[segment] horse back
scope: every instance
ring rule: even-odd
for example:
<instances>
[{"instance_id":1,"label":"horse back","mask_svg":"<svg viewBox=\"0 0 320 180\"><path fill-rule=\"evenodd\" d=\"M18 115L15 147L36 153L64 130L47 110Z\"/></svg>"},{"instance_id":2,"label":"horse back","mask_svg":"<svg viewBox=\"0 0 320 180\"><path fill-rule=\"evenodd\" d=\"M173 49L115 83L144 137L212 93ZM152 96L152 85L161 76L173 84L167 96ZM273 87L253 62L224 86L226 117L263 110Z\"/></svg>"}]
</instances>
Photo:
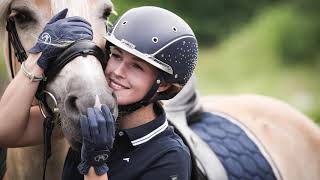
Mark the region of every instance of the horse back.
<instances>
[{"instance_id":1,"label":"horse back","mask_svg":"<svg viewBox=\"0 0 320 180\"><path fill-rule=\"evenodd\" d=\"M240 96L212 96L202 97L201 102L205 111L214 112L219 112L230 116L241 123L247 130L251 132L268 153L281 173L283 179L288 179L292 180L305 179L315 180L320 178L320 129L315 123L298 111L283 102L268 97L253 95L242 95Z\"/></svg>"}]
</instances>

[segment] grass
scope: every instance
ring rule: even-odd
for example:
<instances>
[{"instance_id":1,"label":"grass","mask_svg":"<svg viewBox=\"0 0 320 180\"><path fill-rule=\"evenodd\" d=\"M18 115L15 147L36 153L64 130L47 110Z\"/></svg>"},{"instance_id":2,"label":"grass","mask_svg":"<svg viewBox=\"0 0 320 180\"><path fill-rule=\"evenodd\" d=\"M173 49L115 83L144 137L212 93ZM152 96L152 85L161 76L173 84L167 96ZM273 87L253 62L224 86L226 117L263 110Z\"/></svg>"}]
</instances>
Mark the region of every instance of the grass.
<instances>
[{"instance_id":1,"label":"grass","mask_svg":"<svg viewBox=\"0 0 320 180\"><path fill-rule=\"evenodd\" d=\"M198 85L202 94L227 94L254 93L271 96L281 99L289 103L320 123L320 97L319 93L320 87L317 70L320 67L311 67L306 65L300 66L289 66L282 61L278 49L278 41L279 37L288 24L296 19L296 15L292 8L284 6L277 8L267 9L258 16L249 24L242 29L234 33L227 39L219 45L215 47L200 49L199 62L196 72L198 79Z\"/></svg>"}]
</instances>

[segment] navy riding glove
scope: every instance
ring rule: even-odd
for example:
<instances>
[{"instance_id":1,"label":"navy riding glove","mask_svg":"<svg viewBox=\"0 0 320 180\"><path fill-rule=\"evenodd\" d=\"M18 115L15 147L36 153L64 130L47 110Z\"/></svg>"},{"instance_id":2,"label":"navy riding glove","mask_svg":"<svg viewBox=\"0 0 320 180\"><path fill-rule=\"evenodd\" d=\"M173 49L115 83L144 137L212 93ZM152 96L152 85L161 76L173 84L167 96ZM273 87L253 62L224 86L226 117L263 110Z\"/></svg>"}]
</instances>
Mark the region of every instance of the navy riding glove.
<instances>
[{"instance_id":1,"label":"navy riding glove","mask_svg":"<svg viewBox=\"0 0 320 180\"><path fill-rule=\"evenodd\" d=\"M109 169L106 163L113 145L115 134L114 119L109 109L106 105L102 105L100 110L96 108L87 108L87 116L82 115L80 119L81 125L81 129L83 138L83 142L81 152L81 162L78 167L79 172L84 175L88 173L90 167L93 166L97 175L102 175L106 173Z\"/></svg>"},{"instance_id":2,"label":"navy riding glove","mask_svg":"<svg viewBox=\"0 0 320 180\"><path fill-rule=\"evenodd\" d=\"M37 43L28 51L33 54L37 53L42 52L42 54L36 63L46 72L47 71L49 64L51 60L56 58L61 53L72 43L78 40L93 40L93 34L91 26L89 22L80 17L66 17L68 9L64 9L53 17L45 26L42 33L38 36Z\"/></svg>"}]
</instances>

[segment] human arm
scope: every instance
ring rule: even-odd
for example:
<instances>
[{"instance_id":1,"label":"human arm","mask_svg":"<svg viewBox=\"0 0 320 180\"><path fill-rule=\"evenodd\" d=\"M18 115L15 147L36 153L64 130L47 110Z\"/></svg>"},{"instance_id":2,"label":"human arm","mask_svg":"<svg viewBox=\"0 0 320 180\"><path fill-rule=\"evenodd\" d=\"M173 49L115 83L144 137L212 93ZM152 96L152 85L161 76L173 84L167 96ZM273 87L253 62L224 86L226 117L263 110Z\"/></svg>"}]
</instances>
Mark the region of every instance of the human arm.
<instances>
[{"instance_id":1,"label":"human arm","mask_svg":"<svg viewBox=\"0 0 320 180\"><path fill-rule=\"evenodd\" d=\"M87 116L82 115L80 119L82 136L81 162L78 167L80 174L84 174L86 178L100 178L97 176L107 176L107 172L109 168L106 163L112 149L115 135L114 119L109 109L106 105L102 105L101 110L97 108L87 108ZM93 169L95 170L92 173L88 170Z\"/></svg>"},{"instance_id":2,"label":"human arm","mask_svg":"<svg viewBox=\"0 0 320 180\"><path fill-rule=\"evenodd\" d=\"M1 99L0 104L0 145L4 147L12 147L24 145L25 143L21 142L21 138L25 138L28 142L30 139L34 139L34 142L29 142L25 144L41 143L41 137L37 138L42 131L42 124L43 120L37 106L31 107L34 96L40 82L32 82L24 75L22 71L19 71L15 77L10 83L6 89ZM42 75L43 71L37 64L37 60L41 54L35 55L29 55L26 61L26 65L30 73L38 76ZM30 138L24 135L31 135Z\"/></svg>"}]
</instances>

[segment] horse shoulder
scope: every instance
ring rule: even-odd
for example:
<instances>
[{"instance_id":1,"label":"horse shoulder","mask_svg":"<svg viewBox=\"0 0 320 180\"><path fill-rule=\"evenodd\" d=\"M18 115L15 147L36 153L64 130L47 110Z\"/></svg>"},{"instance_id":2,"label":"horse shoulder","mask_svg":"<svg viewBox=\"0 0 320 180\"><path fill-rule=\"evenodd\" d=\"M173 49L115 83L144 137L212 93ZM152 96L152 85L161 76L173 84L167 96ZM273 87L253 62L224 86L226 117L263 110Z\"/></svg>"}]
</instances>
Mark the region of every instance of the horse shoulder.
<instances>
[{"instance_id":1,"label":"horse shoulder","mask_svg":"<svg viewBox=\"0 0 320 180\"><path fill-rule=\"evenodd\" d=\"M201 98L201 103L205 111L218 112L232 117L249 130L268 152L283 175L284 179L317 179L320 175L320 128L311 120L293 107L282 101L269 97L257 95L249 95L225 96L206 96ZM308 162L308 166L310 169L306 172L306 162ZM299 157L303 155L303 159Z\"/></svg>"}]
</instances>

